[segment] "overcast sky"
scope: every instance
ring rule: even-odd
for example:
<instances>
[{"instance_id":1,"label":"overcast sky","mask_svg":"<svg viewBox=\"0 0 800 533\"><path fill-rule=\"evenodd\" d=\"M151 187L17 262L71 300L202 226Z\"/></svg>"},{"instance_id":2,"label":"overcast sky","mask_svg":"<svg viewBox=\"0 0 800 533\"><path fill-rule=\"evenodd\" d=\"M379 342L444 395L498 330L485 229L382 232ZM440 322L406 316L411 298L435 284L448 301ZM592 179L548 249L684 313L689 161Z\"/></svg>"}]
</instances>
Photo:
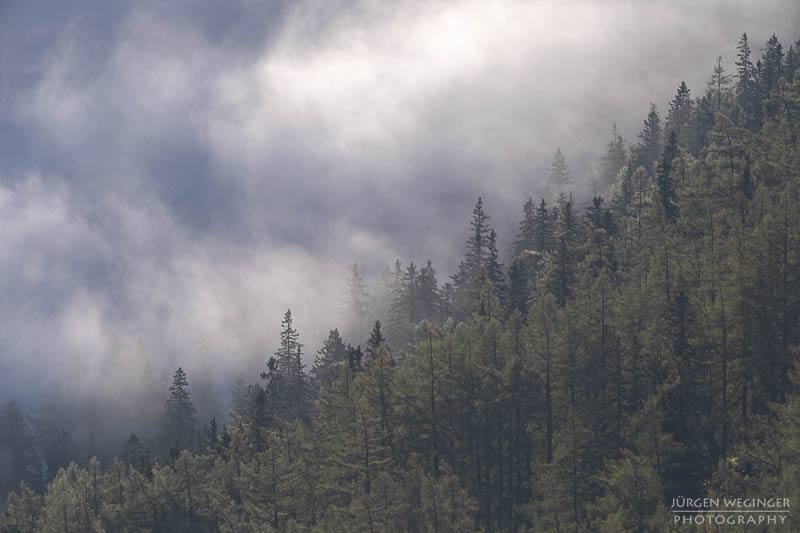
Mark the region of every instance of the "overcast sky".
<instances>
[{"instance_id":1,"label":"overcast sky","mask_svg":"<svg viewBox=\"0 0 800 533\"><path fill-rule=\"evenodd\" d=\"M328 329L338 326L337 303L348 265L357 262L370 279L394 259L432 260L445 278L461 255L473 203L481 194L504 243L511 239L525 195L539 193L556 145L563 149L578 181L589 190L588 168L598 163L614 119L626 140L634 139L651 100L662 110L682 79L696 95L703 92L718 54L731 70L737 39L747 30L755 51L775 31L786 49L799 35L800 3L795 0L747 2L656 1L602 2L531 1L363 2L333 0L190 2L52 2L0 0L0 402L81 370L79 387L106 378L117 345L142 340L162 373L179 363L189 367L202 338L219 368L247 368L275 349L282 313L291 306L302 340L313 353Z\"/></svg>"}]
</instances>

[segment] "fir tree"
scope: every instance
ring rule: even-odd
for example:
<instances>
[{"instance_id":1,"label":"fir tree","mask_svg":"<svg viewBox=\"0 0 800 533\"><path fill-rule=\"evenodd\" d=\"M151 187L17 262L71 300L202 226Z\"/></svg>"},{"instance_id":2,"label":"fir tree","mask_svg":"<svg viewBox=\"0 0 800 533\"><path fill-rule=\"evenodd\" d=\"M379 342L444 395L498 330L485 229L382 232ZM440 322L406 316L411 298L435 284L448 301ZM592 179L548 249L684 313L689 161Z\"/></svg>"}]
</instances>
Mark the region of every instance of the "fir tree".
<instances>
[{"instance_id":1,"label":"fir tree","mask_svg":"<svg viewBox=\"0 0 800 533\"><path fill-rule=\"evenodd\" d=\"M557 148L554 154L552 163L549 172L547 183L548 194L551 200L555 201L568 191L571 184L571 176L566 163L566 159L560 148Z\"/></svg>"},{"instance_id":2,"label":"fir tree","mask_svg":"<svg viewBox=\"0 0 800 533\"><path fill-rule=\"evenodd\" d=\"M186 447L190 445L194 429L196 411L188 390L188 378L182 367L178 367L173 376L172 383L169 388L169 394L166 404L166 414L169 425L169 435L172 441L180 447Z\"/></svg>"},{"instance_id":3,"label":"fir tree","mask_svg":"<svg viewBox=\"0 0 800 533\"><path fill-rule=\"evenodd\" d=\"M512 245L511 254L512 258L518 258L527 252L535 250L536 234L536 206L532 197L528 197L523 206L523 217L519 224L519 228L516 239Z\"/></svg>"},{"instance_id":4,"label":"fir tree","mask_svg":"<svg viewBox=\"0 0 800 533\"><path fill-rule=\"evenodd\" d=\"M647 170L650 175L653 175L655 163L661 151L662 133L661 120L656 105L651 102L649 112L647 118L643 123L643 128L637 136L640 140L635 150L636 158L636 166L642 166Z\"/></svg>"},{"instance_id":5,"label":"fir tree","mask_svg":"<svg viewBox=\"0 0 800 533\"><path fill-rule=\"evenodd\" d=\"M330 386L336 378L338 371L338 365L346 359L346 346L337 328L330 331L328 336L315 356L311 372L311 376L314 383L317 388Z\"/></svg>"},{"instance_id":6,"label":"fir tree","mask_svg":"<svg viewBox=\"0 0 800 533\"><path fill-rule=\"evenodd\" d=\"M658 168L657 177L658 195L665 219L669 224L674 224L678 215L678 208L674 182L672 175L672 165L673 161L678 154L677 138L674 131L670 133L668 144L665 149L660 163Z\"/></svg>"},{"instance_id":7,"label":"fir tree","mask_svg":"<svg viewBox=\"0 0 800 533\"><path fill-rule=\"evenodd\" d=\"M747 34L744 33L738 44L738 58L736 62L737 70L737 82L735 88L735 92L740 109L742 113L742 121L743 125L751 129L755 129L758 127L759 119L758 113L760 105L758 94L758 72L751 59L751 52L748 41Z\"/></svg>"},{"instance_id":8,"label":"fir tree","mask_svg":"<svg viewBox=\"0 0 800 533\"><path fill-rule=\"evenodd\" d=\"M625 143L618 131L616 121L612 125L612 140L608 143L606 153L602 159L600 169L600 183L603 189L606 190L613 185L616 180L618 174L625 164L626 156Z\"/></svg>"}]
</instances>

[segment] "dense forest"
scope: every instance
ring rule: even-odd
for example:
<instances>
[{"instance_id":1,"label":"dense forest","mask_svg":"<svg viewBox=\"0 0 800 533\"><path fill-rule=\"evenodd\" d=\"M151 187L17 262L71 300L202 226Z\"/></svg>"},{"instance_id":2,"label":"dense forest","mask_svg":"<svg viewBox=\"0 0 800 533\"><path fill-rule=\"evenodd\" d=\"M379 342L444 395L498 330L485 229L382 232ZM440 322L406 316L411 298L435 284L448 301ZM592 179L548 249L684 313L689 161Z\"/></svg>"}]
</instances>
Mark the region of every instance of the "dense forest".
<instances>
[{"instance_id":1,"label":"dense forest","mask_svg":"<svg viewBox=\"0 0 800 533\"><path fill-rule=\"evenodd\" d=\"M445 283L432 263L398 262L387 268L370 297L356 265L346 285L349 325L332 330L310 365L290 310L280 325L280 348L265 359L263 371L238 383L228 415L201 420L194 377L181 366L158 393L165 398L157 439L130 434L111 457L74 442L74 428L61 426L52 401L27 415L13 399L0 408L0 488L7 496L0 532L147 531L155 532L382 531L718 531L718 524L675 524L670 507L674 498L779 497L790 499L785 525L726 525L727 530L761 531L800 527L800 92L800 39L785 51L774 35L756 55L744 34L731 72L718 59L706 88L694 93L682 81L665 111L652 104L634 141L626 141L614 126L594 184L595 196L583 206L578 201L566 154L557 148L541 198L520 198L521 220L510 250L501 252L488 207L479 197L472 213L463 261Z\"/></svg>"}]
</instances>

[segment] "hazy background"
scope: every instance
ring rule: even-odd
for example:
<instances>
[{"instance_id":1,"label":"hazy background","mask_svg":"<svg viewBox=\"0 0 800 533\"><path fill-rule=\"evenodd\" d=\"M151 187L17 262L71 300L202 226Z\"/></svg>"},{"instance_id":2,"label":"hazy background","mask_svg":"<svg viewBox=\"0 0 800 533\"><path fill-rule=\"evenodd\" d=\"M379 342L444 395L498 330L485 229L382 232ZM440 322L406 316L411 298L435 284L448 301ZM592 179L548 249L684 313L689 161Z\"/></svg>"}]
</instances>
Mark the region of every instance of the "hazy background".
<instances>
[{"instance_id":1,"label":"hazy background","mask_svg":"<svg viewBox=\"0 0 800 533\"><path fill-rule=\"evenodd\" d=\"M747 2L516 2L457 1L441 2L248 1L208 2L49 2L0 0L0 402L15 396L31 408L40 392L58 384L68 393L124 396L152 377L170 375L175 366L202 368L224 389L235 373L249 372L252 380L277 344L281 315L290 306L308 354L314 353L328 329L339 326L338 302L349 264L357 262L371 281L394 259L433 260L442 280L452 271L463 250L472 206L480 194L505 244L513 237L524 195L539 194L556 146L562 147L577 182L590 191L590 169L598 164L615 119L627 141L634 140L652 100L662 112L682 79L700 96L720 54L731 72L737 41L746 30L755 54L774 31L786 48L799 36L800 4L796 0Z\"/></svg>"}]
</instances>

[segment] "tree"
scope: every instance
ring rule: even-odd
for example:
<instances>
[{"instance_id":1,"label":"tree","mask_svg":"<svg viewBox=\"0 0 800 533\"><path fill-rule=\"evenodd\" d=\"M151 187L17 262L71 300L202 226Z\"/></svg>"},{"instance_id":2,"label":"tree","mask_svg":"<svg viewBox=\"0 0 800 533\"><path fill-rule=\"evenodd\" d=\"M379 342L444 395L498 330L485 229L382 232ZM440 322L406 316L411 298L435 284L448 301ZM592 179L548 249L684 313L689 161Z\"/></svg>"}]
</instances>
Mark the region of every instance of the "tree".
<instances>
[{"instance_id":1,"label":"tree","mask_svg":"<svg viewBox=\"0 0 800 533\"><path fill-rule=\"evenodd\" d=\"M576 251L577 227L573 212L573 203L570 197L558 211L557 226L554 239L555 243L552 256L552 264L549 274L548 288L555 297L558 306L563 306L572 293L572 289L575 279L575 272L577 260Z\"/></svg>"},{"instance_id":2,"label":"tree","mask_svg":"<svg viewBox=\"0 0 800 533\"><path fill-rule=\"evenodd\" d=\"M800 38L798 41L789 47L785 57L785 62L783 71L786 81L791 85L794 81L797 73L797 69L800 68Z\"/></svg>"},{"instance_id":3,"label":"tree","mask_svg":"<svg viewBox=\"0 0 800 533\"><path fill-rule=\"evenodd\" d=\"M694 103L691 98L691 93L684 80L677 89L676 94L670 104L670 108L667 120L667 129L676 134L678 144L685 149L689 149L693 144L692 134L694 133L691 127L691 119L694 112Z\"/></svg>"},{"instance_id":4,"label":"tree","mask_svg":"<svg viewBox=\"0 0 800 533\"><path fill-rule=\"evenodd\" d=\"M489 239L491 228L489 224L490 216L484 212L483 199L479 197L474 207L470 227L470 235L466 244L466 254L464 260L460 263L457 271L452 277L458 314L457 319L465 317L479 307L481 291L487 278L486 263L490 254L489 247Z\"/></svg>"},{"instance_id":5,"label":"tree","mask_svg":"<svg viewBox=\"0 0 800 533\"><path fill-rule=\"evenodd\" d=\"M366 284L363 280L359 272L358 265L354 263L350 270L350 274L343 289L345 300L346 320L351 324L352 332L356 337L361 338L366 332L367 298Z\"/></svg>"},{"instance_id":6,"label":"tree","mask_svg":"<svg viewBox=\"0 0 800 533\"><path fill-rule=\"evenodd\" d=\"M440 303L440 299L437 279L435 270L430 259L428 259L425 266L420 269L418 279L418 300L419 320L427 319L428 320L435 320L437 317Z\"/></svg>"},{"instance_id":7,"label":"tree","mask_svg":"<svg viewBox=\"0 0 800 533\"><path fill-rule=\"evenodd\" d=\"M0 407L0 505L8 493L19 486L23 481L29 484L36 484L37 473L39 469L37 465L38 459L35 452L33 438L27 423L16 401L13 399Z\"/></svg>"},{"instance_id":8,"label":"tree","mask_svg":"<svg viewBox=\"0 0 800 533\"><path fill-rule=\"evenodd\" d=\"M647 118L643 123L643 128L637 136L640 140L635 149L635 167L641 166L645 168L650 175L653 175L655 163L661 151L662 141L662 130L660 117L656 105L651 102L649 112Z\"/></svg>"},{"instance_id":9,"label":"tree","mask_svg":"<svg viewBox=\"0 0 800 533\"><path fill-rule=\"evenodd\" d=\"M291 310L287 310L281 323L280 343L278 349L268 364L268 372L261 375L267 382L267 399L273 405L269 410L287 421L292 421L298 418L305 421L309 420L311 413L311 392L302 357L302 350L303 344L299 342L299 334L293 325L293 320Z\"/></svg>"},{"instance_id":10,"label":"tree","mask_svg":"<svg viewBox=\"0 0 800 533\"><path fill-rule=\"evenodd\" d=\"M385 343L385 339L382 333L380 320L376 320L367 343L365 354L368 362L374 358L377 351L380 346Z\"/></svg>"},{"instance_id":11,"label":"tree","mask_svg":"<svg viewBox=\"0 0 800 533\"><path fill-rule=\"evenodd\" d=\"M523 217L519 224L519 228L516 239L512 244L511 255L513 259L520 258L525 254L534 250L536 241L536 205L532 197L528 197L523 205Z\"/></svg>"},{"instance_id":12,"label":"tree","mask_svg":"<svg viewBox=\"0 0 800 533\"><path fill-rule=\"evenodd\" d=\"M607 150L601 161L600 170L600 184L603 190L607 190L614 184L621 169L625 166L626 158L625 142L618 131L616 122L612 123L611 140L607 145Z\"/></svg>"},{"instance_id":13,"label":"tree","mask_svg":"<svg viewBox=\"0 0 800 533\"><path fill-rule=\"evenodd\" d=\"M489 233L487 251L488 251L487 262L485 268L488 282L491 282L494 295L503 306L507 298L507 291L503 269L503 265L499 261L499 253L497 247L497 235L495 230L491 229Z\"/></svg>"},{"instance_id":14,"label":"tree","mask_svg":"<svg viewBox=\"0 0 800 533\"><path fill-rule=\"evenodd\" d=\"M746 32L741 37L738 46L738 58L736 62L737 70L737 82L735 88L735 92L742 116L741 122L743 126L754 130L759 126L760 120L759 114L760 102L758 96L758 89L757 70L751 59L751 53Z\"/></svg>"},{"instance_id":15,"label":"tree","mask_svg":"<svg viewBox=\"0 0 800 533\"><path fill-rule=\"evenodd\" d=\"M774 33L767 42L764 49L762 59L763 68L760 80L762 87L762 93L764 97L768 97L771 90L776 87L779 79L783 76L784 65L783 61L784 57L782 46Z\"/></svg>"},{"instance_id":16,"label":"tree","mask_svg":"<svg viewBox=\"0 0 800 533\"><path fill-rule=\"evenodd\" d=\"M280 347L274 354L277 364L277 369L280 374L284 376L292 376L299 373L301 360L300 358L302 346L298 341L299 335L293 326L293 320L291 311L290 309L285 312L281 325L280 342Z\"/></svg>"},{"instance_id":17,"label":"tree","mask_svg":"<svg viewBox=\"0 0 800 533\"><path fill-rule=\"evenodd\" d=\"M668 143L662 156L662 159L659 165L657 175L658 196L665 220L670 224L674 224L678 215L677 199L674 182L671 174L673 161L678 154L677 137L674 131L670 133Z\"/></svg>"},{"instance_id":18,"label":"tree","mask_svg":"<svg viewBox=\"0 0 800 533\"><path fill-rule=\"evenodd\" d=\"M144 446L140 441L136 433L132 433L124 445L121 460L130 467L134 468L142 474L149 477L152 475L153 457L153 452Z\"/></svg>"},{"instance_id":19,"label":"tree","mask_svg":"<svg viewBox=\"0 0 800 533\"><path fill-rule=\"evenodd\" d=\"M332 329L315 356L311 372L312 379L317 389L324 387L330 386L335 379L338 372L338 366L341 362L345 361L347 352L345 344L340 335L338 329Z\"/></svg>"},{"instance_id":20,"label":"tree","mask_svg":"<svg viewBox=\"0 0 800 533\"><path fill-rule=\"evenodd\" d=\"M716 113L722 113L723 105L727 108L728 103L727 98L728 91L731 78L727 73L722 63L722 56L718 56L714 69L712 77L708 84L712 94L713 107Z\"/></svg>"},{"instance_id":21,"label":"tree","mask_svg":"<svg viewBox=\"0 0 800 533\"><path fill-rule=\"evenodd\" d=\"M188 383L187 376L182 367L178 367L173 376L172 383L169 388L169 394L165 404L168 427L167 433L170 443L176 443L179 448L190 446L193 437L196 411L188 390Z\"/></svg>"},{"instance_id":22,"label":"tree","mask_svg":"<svg viewBox=\"0 0 800 533\"><path fill-rule=\"evenodd\" d=\"M567 166L565 157L560 148L557 148L554 154L552 163L549 172L547 184L548 195L551 201L556 201L564 194L568 191L571 184L571 176Z\"/></svg>"}]
</instances>

